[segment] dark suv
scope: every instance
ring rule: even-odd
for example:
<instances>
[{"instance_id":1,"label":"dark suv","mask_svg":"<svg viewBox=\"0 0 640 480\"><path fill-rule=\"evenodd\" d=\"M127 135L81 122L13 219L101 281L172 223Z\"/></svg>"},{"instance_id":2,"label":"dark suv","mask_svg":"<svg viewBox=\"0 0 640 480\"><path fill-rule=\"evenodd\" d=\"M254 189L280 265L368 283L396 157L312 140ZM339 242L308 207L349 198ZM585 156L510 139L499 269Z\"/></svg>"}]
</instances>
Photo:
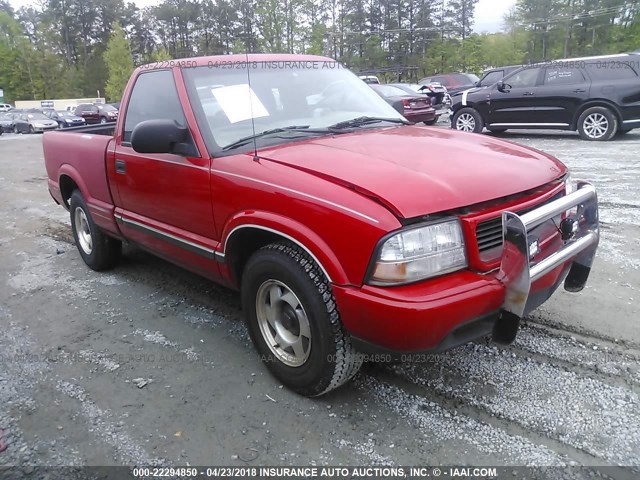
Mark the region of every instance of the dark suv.
<instances>
[{"instance_id":1,"label":"dark suv","mask_svg":"<svg viewBox=\"0 0 640 480\"><path fill-rule=\"evenodd\" d=\"M467 90L452 97L452 128L463 131L481 133L485 127L490 131L499 132L514 128L572 130L577 130L582 138L587 140L604 141L612 139L616 134L622 134L640 126L640 55L636 54L617 55L563 60L522 67L490 87Z\"/></svg>"}]
</instances>

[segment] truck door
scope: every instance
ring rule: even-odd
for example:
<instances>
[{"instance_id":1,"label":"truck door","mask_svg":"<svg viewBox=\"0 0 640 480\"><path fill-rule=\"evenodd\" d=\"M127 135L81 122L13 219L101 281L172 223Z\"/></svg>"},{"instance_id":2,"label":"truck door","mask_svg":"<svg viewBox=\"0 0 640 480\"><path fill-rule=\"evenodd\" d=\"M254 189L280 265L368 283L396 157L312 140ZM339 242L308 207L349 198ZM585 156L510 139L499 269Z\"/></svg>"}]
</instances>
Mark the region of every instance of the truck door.
<instances>
[{"instance_id":1,"label":"truck door","mask_svg":"<svg viewBox=\"0 0 640 480\"><path fill-rule=\"evenodd\" d=\"M217 278L220 273L214 257L217 236L213 218L210 185L210 158L207 152L200 152L192 156L171 154L142 154L134 151L130 143L132 131L141 122L147 120L173 120L194 132L196 127L187 123L172 70L154 70L140 74L136 80L127 103L123 121L119 125L120 130L116 138L115 154L108 157L110 177L114 182L117 190L114 195L117 199L116 219L126 237L168 258L211 278ZM194 142L193 151L198 152Z\"/></svg>"}]
</instances>

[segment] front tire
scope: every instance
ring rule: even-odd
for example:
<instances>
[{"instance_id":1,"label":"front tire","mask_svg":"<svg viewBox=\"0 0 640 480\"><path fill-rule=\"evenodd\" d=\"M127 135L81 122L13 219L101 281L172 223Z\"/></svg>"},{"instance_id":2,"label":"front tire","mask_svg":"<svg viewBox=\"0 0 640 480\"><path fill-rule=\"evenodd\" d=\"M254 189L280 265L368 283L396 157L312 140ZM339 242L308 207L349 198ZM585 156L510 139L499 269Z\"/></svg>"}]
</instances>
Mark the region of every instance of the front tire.
<instances>
[{"instance_id":1,"label":"front tire","mask_svg":"<svg viewBox=\"0 0 640 480\"><path fill-rule=\"evenodd\" d=\"M436 124L438 120L438 118L437 116L434 120L428 121L423 122L424 124L428 126L432 126Z\"/></svg>"},{"instance_id":2,"label":"front tire","mask_svg":"<svg viewBox=\"0 0 640 480\"><path fill-rule=\"evenodd\" d=\"M31 125L29 125L29 129L28 130L29 134L34 134L35 132L34 127Z\"/></svg>"},{"instance_id":3,"label":"front tire","mask_svg":"<svg viewBox=\"0 0 640 480\"><path fill-rule=\"evenodd\" d=\"M616 116L610 109L603 107L592 107L583 112L578 121L578 132L582 139L592 141L607 141L612 139L616 134L618 130L618 121Z\"/></svg>"},{"instance_id":4,"label":"front tire","mask_svg":"<svg viewBox=\"0 0 640 480\"><path fill-rule=\"evenodd\" d=\"M246 264L242 279L242 304L250 336L263 361L272 374L287 387L305 396L313 397L322 395L344 384L357 373L362 363L362 356L357 354L351 343L350 336L343 328L329 281L312 258L302 248L287 242L269 244L255 253Z\"/></svg>"},{"instance_id":5,"label":"front tire","mask_svg":"<svg viewBox=\"0 0 640 480\"><path fill-rule=\"evenodd\" d=\"M72 194L70 200L70 211L72 230L76 245L83 260L90 268L96 271L101 271L109 269L115 266L121 258L122 244L121 242L103 233L93 221L90 215L89 210L79 190L75 190Z\"/></svg>"},{"instance_id":6,"label":"front tire","mask_svg":"<svg viewBox=\"0 0 640 480\"><path fill-rule=\"evenodd\" d=\"M101 117L100 120L100 124L105 124L107 123L107 119L105 117Z\"/></svg>"},{"instance_id":7,"label":"front tire","mask_svg":"<svg viewBox=\"0 0 640 480\"><path fill-rule=\"evenodd\" d=\"M484 123L482 117L478 111L472 108L467 107L459 110L455 113L452 122L452 128L460 131L472 133L482 133L484 127Z\"/></svg>"}]
</instances>

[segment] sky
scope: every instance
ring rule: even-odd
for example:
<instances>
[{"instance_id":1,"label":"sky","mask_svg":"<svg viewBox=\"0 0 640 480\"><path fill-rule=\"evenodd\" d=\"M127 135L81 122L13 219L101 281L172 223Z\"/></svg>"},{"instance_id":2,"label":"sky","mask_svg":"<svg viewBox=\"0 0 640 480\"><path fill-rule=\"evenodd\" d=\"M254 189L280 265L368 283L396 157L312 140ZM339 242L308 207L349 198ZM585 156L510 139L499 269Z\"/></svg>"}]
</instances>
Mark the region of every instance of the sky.
<instances>
[{"instance_id":1,"label":"sky","mask_svg":"<svg viewBox=\"0 0 640 480\"><path fill-rule=\"evenodd\" d=\"M486 32L490 33L494 33L503 29L503 16L516 4L516 0L480 0L476 6L476 10L474 26L474 31L478 33Z\"/></svg>"},{"instance_id":2,"label":"sky","mask_svg":"<svg viewBox=\"0 0 640 480\"><path fill-rule=\"evenodd\" d=\"M474 31L480 33L484 32L493 33L501 30L503 26L503 17L516 2L516 0L479 0L476 7L476 11L474 27ZM142 8L151 5L158 4L157 0L133 0L135 4ZM16 8L34 3L33 0L10 0L11 5Z\"/></svg>"}]
</instances>

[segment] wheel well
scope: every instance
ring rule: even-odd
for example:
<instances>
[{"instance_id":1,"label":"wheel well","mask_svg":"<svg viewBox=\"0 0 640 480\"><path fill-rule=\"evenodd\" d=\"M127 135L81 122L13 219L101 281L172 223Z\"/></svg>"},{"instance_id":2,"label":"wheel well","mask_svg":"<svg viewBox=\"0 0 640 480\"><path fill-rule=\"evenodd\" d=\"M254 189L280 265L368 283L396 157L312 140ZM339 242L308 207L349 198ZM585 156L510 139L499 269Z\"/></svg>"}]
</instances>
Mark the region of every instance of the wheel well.
<instances>
[{"instance_id":1,"label":"wheel well","mask_svg":"<svg viewBox=\"0 0 640 480\"><path fill-rule=\"evenodd\" d=\"M237 286L241 285L243 271L246 264L250 257L259 249L269 244L279 241L287 241L287 239L275 233L257 228L246 227L238 230L227 240L225 251L225 256L233 279Z\"/></svg>"},{"instance_id":2,"label":"wheel well","mask_svg":"<svg viewBox=\"0 0 640 480\"><path fill-rule=\"evenodd\" d=\"M66 175L62 175L59 180L60 191L66 207L69 208L69 201L72 194L74 190L78 189L76 182L70 177Z\"/></svg>"},{"instance_id":3,"label":"wheel well","mask_svg":"<svg viewBox=\"0 0 640 480\"><path fill-rule=\"evenodd\" d=\"M574 117L572 125L572 129L577 129L578 125L578 121L581 115L588 109L594 107L603 107L608 109L613 112L616 117L618 121L619 126L622 125L622 117L617 107L612 103L606 100L600 99L591 101L581 107L576 113Z\"/></svg>"}]
</instances>

